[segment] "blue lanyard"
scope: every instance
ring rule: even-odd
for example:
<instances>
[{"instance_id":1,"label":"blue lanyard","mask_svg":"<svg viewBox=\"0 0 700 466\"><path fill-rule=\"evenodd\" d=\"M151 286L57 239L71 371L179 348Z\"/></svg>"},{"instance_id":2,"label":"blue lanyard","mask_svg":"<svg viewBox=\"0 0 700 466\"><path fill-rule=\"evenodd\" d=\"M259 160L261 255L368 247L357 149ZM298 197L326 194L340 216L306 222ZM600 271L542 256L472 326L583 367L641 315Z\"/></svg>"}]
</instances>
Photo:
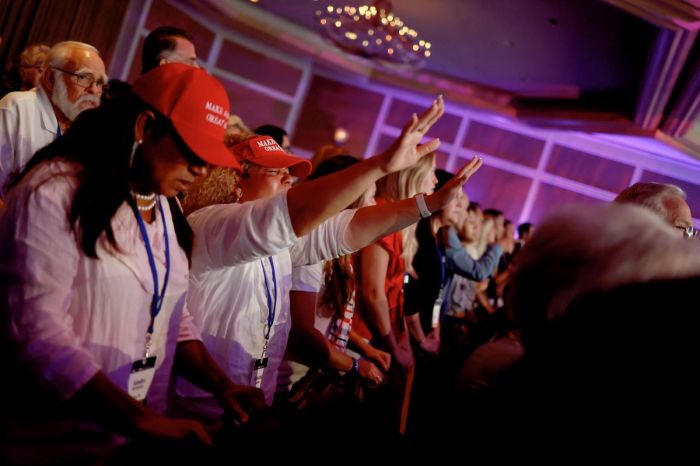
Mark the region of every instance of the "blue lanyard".
<instances>
[{"instance_id":1,"label":"blue lanyard","mask_svg":"<svg viewBox=\"0 0 700 466\"><path fill-rule=\"evenodd\" d=\"M60 129L60 124L58 124L57 127L57 138L62 136L61 127Z\"/></svg>"},{"instance_id":2,"label":"blue lanyard","mask_svg":"<svg viewBox=\"0 0 700 466\"><path fill-rule=\"evenodd\" d=\"M272 273L272 278L274 286L274 304L271 296L269 284L267 276L264 266L264 260L261 260L261 265L265 283L268 311L267 326L265 333L265 340L269 340L271 330L274 320L277 304L277 298L278 294L277 292L276 273L273 258L268 256Z\"/></svg>"},{"instance_id":3,"label":"blue lanyard","mask_svg":"<svg viewBox=\"0 0 700 466\"><path fill-rule=\"evenodd\" d=\"M169 278L170 268L170 253L169 240L163 208L159 198L157 202L163 224L165 246L166 266L166 270L162 289L159 296L158 276L154 256L152 251L145 224L142 217L135 204L131 204L134 211L145 246L153 279L154 287L154 294L152 299L150 312L151 318L147 332L149 336L153 334L154 330L154 323L155 319L162 307Z\"/></svg>"}]
</instances>

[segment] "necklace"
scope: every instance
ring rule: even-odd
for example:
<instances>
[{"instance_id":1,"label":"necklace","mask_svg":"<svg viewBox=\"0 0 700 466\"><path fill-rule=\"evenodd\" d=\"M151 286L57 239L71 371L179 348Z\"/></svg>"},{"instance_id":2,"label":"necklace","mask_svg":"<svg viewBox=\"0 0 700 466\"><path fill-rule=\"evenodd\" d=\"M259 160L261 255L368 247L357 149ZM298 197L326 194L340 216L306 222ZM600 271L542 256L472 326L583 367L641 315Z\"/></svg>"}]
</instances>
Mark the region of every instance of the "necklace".
<instances>
[{"instance_id":1,"label":"necklace","mask_svg":"<svg viewBox=\"0 0 700 466\"><path fill-rule=\"evenodd\" d=\"M153 209L156 205L157 200L154 198L149 204L145 205L138 205L137 203L137 209L142 212L147 212Z\"/></svg>"},{"instance_id":2,"label":"necklace","mask_svg":"<svg viewBox=\"0 0 700 466\"><path fill-rule=\"evenodd\" d=\"M151 210L155 207L157 201L155 193L145 195L141 194L131 191L131 195L136 201L137 209L142 212L147 212ZM138 202L139 200L149 202L145 205L139 205Z\"/></svg>"},{"instance_id":3,"label":"necklace","mask_svg":"<svg viewBox=\"0 0 700 466\"><path fill-rule=\"evenodd\" d=\"M136 199L147 201L152 201L155 199L156 195L155 193L147 194L146 195L138 193L134 191L131 191L131 195Z\"/></svg>"}]
</instances>

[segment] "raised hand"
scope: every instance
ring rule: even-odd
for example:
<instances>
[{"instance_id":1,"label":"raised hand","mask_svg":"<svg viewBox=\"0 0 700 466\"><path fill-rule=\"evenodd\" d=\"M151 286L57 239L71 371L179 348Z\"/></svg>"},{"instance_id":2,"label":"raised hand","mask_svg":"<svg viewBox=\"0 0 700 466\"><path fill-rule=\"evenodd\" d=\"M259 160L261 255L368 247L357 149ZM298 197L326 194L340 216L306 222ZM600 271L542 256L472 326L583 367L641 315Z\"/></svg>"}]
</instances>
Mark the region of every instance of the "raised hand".
<instances>
[{"instance_id":1,"label":"raised hand","mask_svg":"<svg viewBox=\"0 0 700 466\"><path fill-rule=\"evenodd\" d=\"M439 139L435 139L425 144L420 144L421 140L432 126L444 113L444 104L442 96L439 96L424 113L419 116L413 114L411 119L404 127L401 134L387 150L379 156L382 158L382 169L387 173L398 171L413 165L422 157L434 151L438 148L440 143Z\"/></svg>"},{"instance_id":2,"label":"raised hand","mask_svg":"<svg viewBox=\"0 0 700 466\"><path fill-rule=\"evenodd\" d=\"M449 181L438 191L426 198L427 203L430 211L434 212L443 208L449 203L462 194L464 185L473 174L476 173L483 164L483 160L476 155L471 161L464 165L454 177Z\"/></svg>"}]
</instances>

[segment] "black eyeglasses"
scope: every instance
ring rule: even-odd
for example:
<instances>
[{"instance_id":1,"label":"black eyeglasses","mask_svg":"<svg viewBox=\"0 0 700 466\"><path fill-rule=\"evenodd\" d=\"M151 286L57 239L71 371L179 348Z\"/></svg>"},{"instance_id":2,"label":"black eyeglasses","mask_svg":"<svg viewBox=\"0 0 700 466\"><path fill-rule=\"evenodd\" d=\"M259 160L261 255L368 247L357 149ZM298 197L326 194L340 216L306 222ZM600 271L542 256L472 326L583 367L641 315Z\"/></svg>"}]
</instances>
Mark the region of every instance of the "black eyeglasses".
<instances>
[{"instance_id":1,"label":"black eyeglasses","mask_svg":"<svg viewBox=\"0 0 700 466\"><path fill-rule=\"evenodd\" d=\"M673 226L677 229L682 231L683 233L683 237L687 239L691 239L696 237L698 234L698 230L696 229L692 226L685 227L681 226Z\"/></svg>"},{"instance_id":2,"label":"black eyeglasses","mask_svg":"<svg viewBox=\"0 0 700 466\"><path fill-rule=\"evenodd\" d=\"M97 88L104 91L108 88L108 84L101 78L95 78L92 74L82 73L74 73L61 68L55 67L51 67L54 69L62 72L72 76L76 78L75 82L80 86L87 89L91 87L94 83L97 87Z\"/></svg>"}]
</instances>

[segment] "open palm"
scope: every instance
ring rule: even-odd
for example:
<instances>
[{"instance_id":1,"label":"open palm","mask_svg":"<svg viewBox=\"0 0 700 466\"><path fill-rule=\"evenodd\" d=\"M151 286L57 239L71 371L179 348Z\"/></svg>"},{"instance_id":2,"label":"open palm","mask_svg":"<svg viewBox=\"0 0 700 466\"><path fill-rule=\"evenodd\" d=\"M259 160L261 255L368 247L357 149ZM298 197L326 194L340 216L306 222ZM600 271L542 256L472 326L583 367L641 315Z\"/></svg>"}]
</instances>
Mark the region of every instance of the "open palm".
<instances>
[{"instance_id":1,"label":"open palm","mask_svg":"<svg viewBox=\"0 0 700 466\"><path fill-rule=\"evenodd\" d=\"M413 114L411 119L404 127L401 134L387 150L382 154L383 162L383 168L386 173L395 172L414 165L420 158L438 149L440 142L438 138L425 144L420 144L420 142L427 132L432 126L444 113L444 101L440 95L425 112L419 116Z\"/></svg>"},{"instance_id":2,"label":"open palm","mask_svg":"<svg viewBox=\"0 0 700 466\"><path fill-rule=\"evenodd\" d=\"M468 181L470 177L476 173L483 164L483 160L479 157L475 156L459 170L457 174L444 185L435 195L439 202L440 208L444 207L462 193L464 184Z\"/></svg>"}]
</instances>

